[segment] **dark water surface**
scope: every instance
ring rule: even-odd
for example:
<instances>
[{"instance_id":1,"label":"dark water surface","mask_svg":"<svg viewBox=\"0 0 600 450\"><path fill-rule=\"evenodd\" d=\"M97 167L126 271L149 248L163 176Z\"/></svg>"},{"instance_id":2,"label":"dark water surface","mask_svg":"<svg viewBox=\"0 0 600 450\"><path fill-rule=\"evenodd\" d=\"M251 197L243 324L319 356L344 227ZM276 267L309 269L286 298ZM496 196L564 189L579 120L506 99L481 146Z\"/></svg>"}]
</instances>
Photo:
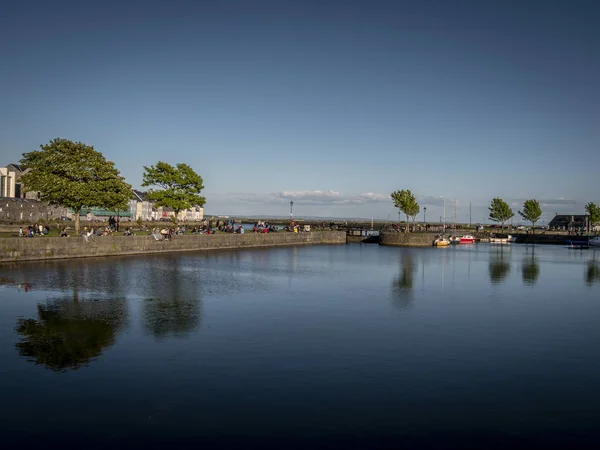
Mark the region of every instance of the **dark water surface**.
<instances>
[{"instance_id":1,"label":"dark water surface","mask_svg":"<svg viewBox=\"0 0 600 450\"><path fill-rule=\"evenodd\" d=\"M561 247L479 245L442 249L407 249L360 245L300 247L261 250L36 263L0 267L0 448L63 444L73 448L311 448L491 447L548 445L592 448L600 437L600 252L567 250Z\"/></svg>"}]
</instances>

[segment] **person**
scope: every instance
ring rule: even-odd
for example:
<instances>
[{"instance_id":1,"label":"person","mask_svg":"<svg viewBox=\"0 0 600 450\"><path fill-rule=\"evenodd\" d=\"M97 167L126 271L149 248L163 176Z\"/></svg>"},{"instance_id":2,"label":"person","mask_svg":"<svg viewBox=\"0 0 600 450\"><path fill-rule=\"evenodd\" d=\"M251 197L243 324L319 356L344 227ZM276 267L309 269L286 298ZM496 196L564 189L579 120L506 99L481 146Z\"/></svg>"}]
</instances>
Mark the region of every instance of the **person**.
<instances>
[{"instance_id":1,"label":"person","mask_svg":"<svg viewBox=\"0 0 600 450\"><path fill-rule=\"evenodd\" d=\"M60 235L60 237L68 237L67 230L67 228L65 227L61 230Z\"/></svg>"},{"instance_id":2,"label":"person","mask_svg":"<svg viewBox=\"0 0 600 450\"><path fill-rule=\"evenodd\" d=\"M23 237L24 235L23 229L21 226L19 229L19 237Z\"/></svg>"}]
</instances>

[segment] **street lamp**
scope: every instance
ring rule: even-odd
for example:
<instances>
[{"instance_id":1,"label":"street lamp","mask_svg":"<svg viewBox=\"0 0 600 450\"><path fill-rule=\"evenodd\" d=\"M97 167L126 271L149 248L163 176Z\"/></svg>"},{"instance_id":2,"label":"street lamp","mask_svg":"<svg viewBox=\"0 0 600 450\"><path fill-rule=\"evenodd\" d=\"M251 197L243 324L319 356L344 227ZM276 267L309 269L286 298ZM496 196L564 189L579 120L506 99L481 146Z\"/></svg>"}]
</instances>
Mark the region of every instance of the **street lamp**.
<instances>
[{"instance_id":1,"label":"street lamp","mask_svg":"<svg viewBox=\"0 0 600 450\"><path fill-rule=\"evenodd\" d=\"M426 225L426 213L427 209L428 208L424 207L424 222Z\"/></svg>"},{"instance_id":2,"label":"street lamp","mask_svg":"<svg viewBox=\"0 0 600 450\"><path fill-rule=\"evenodd\" d=\"M293 201L290 201L290 220L292 220L293 216Z\"/></svg>"}]
</instances>

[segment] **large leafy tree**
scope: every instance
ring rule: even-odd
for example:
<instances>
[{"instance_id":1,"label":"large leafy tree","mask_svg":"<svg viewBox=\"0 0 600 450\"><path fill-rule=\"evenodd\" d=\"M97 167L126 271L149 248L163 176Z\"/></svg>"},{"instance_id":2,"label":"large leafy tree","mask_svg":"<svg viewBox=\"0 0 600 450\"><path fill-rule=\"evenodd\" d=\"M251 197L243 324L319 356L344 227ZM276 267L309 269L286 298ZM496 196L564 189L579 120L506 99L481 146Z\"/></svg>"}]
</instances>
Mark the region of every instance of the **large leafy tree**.
<instances>
[{"instance_id":1,"label":"large leafy tree","mask_svg":"<svg viewBox=\"0 0 600 450\"><path fill-rule=\"evenodd\" d=\"M41 145L39 150L23 154L21 164L30 170L23 175L21 180L26 189L40 191L42 200L72 209L75 214L75 231L79 233L79 217L82 210L86 208L96 207L109 209L118 207L124 210L131 195L131 187L124 179L111 161L106 160L102 154L89 145L60 138L56 138L45 145Z\"/></svg>"},{"instance_id":2,"label":"large leafy tree","mask_svg":"<svg viewBox=\"0 0 600 450\"><path fill-rule=\"evenodd\" d=\"M489 210L489 218L493 221L501 223L502 230L504 228L504 224L507 220L511 219L514 215L513 211L508 204L503 199L499 198L494 198L491 203Z\"/></svg>"},{"instance_id":3,"label":"large leafy tree","mask_svg":"<svg viewBox=\"0 0 600 450\"><path fill-rule=\"evenodd\" d=\"M535 223L541 218L542 212L540 205L538 201L534 199L530 199L525 201L523 205L523 210L518 212L521 217L526 220L532 223L533 232L535 232Z\"/></svg>"},{"instance_id":4,"label":"large leafy tree","mask_svg":"<svg viewBox=\"0 0 600 450\"><path fill-rule=\"evenodd\" d=\"M590 202L586 205L585 210L586 212L589 216L589 223L592 227L597 224L600 220L600 206L599 206L592 202Z\"/></svg>"},{"instance_id":5,"label":"large leafy tree","mask_svg":"<svg viewBox=\"0 0 600 450\"><path fill-rule=\"evenodd\" d=\"M409 220L412 216L414 222L414 218L420 211L420 207L414 196L410 190L402 190L398 191L395 191L390 194L396 208L397 208L406 215L407 219L407 224L406 231L410 230L409 229Z\"/></svg>"},{"instance_id":6,"label":"large leafy tree","mask_svg":"<svg viewBox=\"0 0 600 450\"><path fill-rule=\"evenodd\" d=\"M156 186L162 189L150 189L147 194L150 201L155 202L157 206L162 206L171 208L175 213L176 219L180 211L196 206L203 207L207 200L199 194L204 189L202 177L197 174L191 167L183 163L179 163L174 166L164 162L159 161L157 164L149 167L144 166L143 182L142 186Z\"/></svg>"}]
</instances>

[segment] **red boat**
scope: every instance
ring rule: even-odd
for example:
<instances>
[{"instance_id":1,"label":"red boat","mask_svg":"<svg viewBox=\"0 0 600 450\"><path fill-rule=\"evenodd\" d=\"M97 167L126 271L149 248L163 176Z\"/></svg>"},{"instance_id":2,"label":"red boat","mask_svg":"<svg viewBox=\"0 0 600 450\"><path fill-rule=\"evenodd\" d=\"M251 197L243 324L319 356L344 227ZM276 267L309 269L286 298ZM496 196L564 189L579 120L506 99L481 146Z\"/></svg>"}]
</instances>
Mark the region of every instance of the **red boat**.
<instances>
[{"instance_id":1,"label":"red boat","mask_svg":"<svg viewBox=\"0 0 600 450\"><path fill-rule=\"evenodd\" d=\"M465 235L460 237L460 244L470 244L475 243L475 238L471 235Z\"/></svg>"}]
</instances>

